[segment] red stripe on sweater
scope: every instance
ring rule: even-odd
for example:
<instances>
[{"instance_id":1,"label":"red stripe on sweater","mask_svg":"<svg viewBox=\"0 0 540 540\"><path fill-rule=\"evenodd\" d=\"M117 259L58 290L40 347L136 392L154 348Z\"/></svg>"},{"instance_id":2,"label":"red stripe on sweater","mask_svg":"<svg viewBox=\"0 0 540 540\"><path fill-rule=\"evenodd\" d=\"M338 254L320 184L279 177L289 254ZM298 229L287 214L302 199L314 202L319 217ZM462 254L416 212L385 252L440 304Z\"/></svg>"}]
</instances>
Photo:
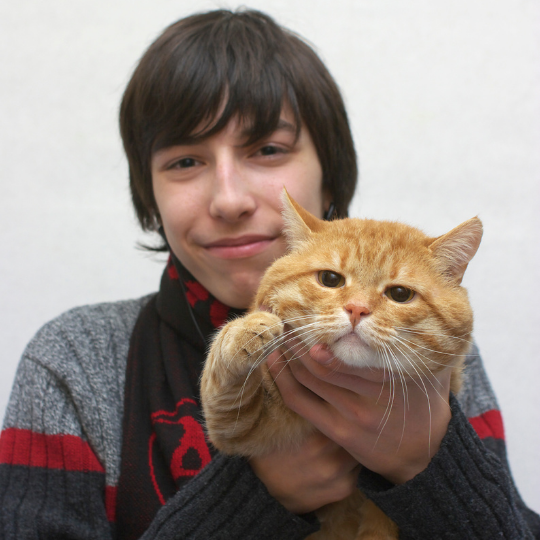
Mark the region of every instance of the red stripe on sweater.
<instances>
[{"instance_id":1,"label":"red stripe on sweater","mask_svg":"<svg viewBox=\"0 0 540 540\"><path fill-rule=\"evenodd\" d=\"M117 491L117 486L106 486L105 491L105 501L106 513L108 521L113 523L116 522L116 513Z\"/></svg>"},{"instance_id":2,"label":"red stripe on sweater","mask_svg":"<svg viewBox=\"0 0 540 540\"><path fill-rule=\"evenodd\" d=\"M0 439L0 464L19 465L71 471L94 472L105 472L99 461L87 442L78 437L71 435L51 435L36 433L29 430L13 428L8 428L2 432Z\"/></svg>"},{"instance_id":3,"label":"red stripe on sweater","mask_svg":"<svg viewBox=\"0 0 540 540\"><path fill-rule=\"evenodd\" d=\"M504 440L505 438L503 422L501 414L499 410L490 410L476 417L469 418L469 421L479 437L482 439L490 437L497 439Z\"/></svg>"}]
</instances>

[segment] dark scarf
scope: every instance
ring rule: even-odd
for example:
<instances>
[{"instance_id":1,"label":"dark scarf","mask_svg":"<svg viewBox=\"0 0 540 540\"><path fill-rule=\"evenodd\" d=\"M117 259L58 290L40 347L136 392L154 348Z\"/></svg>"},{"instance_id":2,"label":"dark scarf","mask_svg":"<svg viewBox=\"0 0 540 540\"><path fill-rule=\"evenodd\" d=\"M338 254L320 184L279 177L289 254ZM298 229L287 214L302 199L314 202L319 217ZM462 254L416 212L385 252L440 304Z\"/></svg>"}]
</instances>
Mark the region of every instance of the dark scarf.
<instances>
[{"instance_id":1,"label":"dark scarf","mask_svg":"<svg viewBox=\"0 0 540 540\"><path fill-rule=\"evenodd\" d=\"M141 311L131 337L127 363L124 404L123 437L120 474L117 498L117 524L118 538L125 540L137 539L143 534L162 505L211 460L214 451L207 441L203 430L198 381L201 373L210 336L224 323L229 314L242 312L229 308L210 295L173 256L169 261L162 278L160 290Z\"/></svg>"}]
</instances>

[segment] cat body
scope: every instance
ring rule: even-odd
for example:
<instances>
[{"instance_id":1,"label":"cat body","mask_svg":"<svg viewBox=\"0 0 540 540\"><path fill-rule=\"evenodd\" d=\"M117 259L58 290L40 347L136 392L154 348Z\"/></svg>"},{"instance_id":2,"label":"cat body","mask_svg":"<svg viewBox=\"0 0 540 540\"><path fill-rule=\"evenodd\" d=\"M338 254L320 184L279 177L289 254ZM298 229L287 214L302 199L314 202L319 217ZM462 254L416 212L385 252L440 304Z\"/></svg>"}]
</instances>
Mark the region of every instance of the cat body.
<instances>
[{"instance_id":1,"label":"cat body","mask_svg":"<svg viewBox=\"0 0 540 540\"><path fill-rule=\"evenodd\" d=\"M249 314L225 324L213 341L201 378L201 395L209 438L216 448L226 454L251 457L264 455L278 448L285 449L298 445L316 428L285 405L265 363L267 355L292 337L300 338L307 350L315 344L327 344L337 358L350 365L369 366L386 370L397 385L405 377L428 377L441 369L452 368L452 392L459 390L462 363L470 347L473 318L466 291L460 284L465 269L478 248L482 233L481 220L473 218L439 238L431 238L415 228L399 223L356 219L325 221L317 219L295 203L284 193L284 231L290 251L270 267L263 277ZM384 539L399 538L396 525L358 491L354 495L317 511L322 530L308 537L313 540Z\"/></svg>"}]
</instances>

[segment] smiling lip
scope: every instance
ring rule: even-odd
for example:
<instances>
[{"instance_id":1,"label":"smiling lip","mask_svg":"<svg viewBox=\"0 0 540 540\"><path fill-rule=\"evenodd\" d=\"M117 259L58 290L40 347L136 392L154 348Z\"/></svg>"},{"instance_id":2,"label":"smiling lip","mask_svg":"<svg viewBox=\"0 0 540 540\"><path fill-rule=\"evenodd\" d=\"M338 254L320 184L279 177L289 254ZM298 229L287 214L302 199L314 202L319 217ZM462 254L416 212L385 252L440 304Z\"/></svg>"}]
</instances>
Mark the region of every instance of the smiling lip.
<instances>
[{"instance_id":1,"label":"smiling lip","mask_svg":"<svg viewBox=\"0 0 540 540\"><path fill-rule=\"evenodd\" d=\"M275 237L260 235L248 235L236 238L225 238L205 245L204 248L212 255L219 258L225 259L246 258L262 252L275 240Z\"/></svg>"}]
</instances>

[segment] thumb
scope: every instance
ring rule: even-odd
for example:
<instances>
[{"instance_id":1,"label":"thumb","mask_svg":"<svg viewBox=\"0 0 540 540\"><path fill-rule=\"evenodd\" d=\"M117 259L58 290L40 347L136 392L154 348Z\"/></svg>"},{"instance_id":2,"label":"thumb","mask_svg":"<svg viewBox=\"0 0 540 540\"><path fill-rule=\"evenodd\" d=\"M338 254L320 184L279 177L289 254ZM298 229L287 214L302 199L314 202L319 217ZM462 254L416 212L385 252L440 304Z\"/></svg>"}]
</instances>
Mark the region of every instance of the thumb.
<instances>
[{"instance_id":1,"label":"thumb","mask_svg":"<svg viewBox=\"0 0 540 540\"><path fill-rule=\"evenodd\" d=\"M334 358L334 355L330 348L325 344L319 344L312 347L309 352L310 357L319 364L326 365L330 364Z\"/></svg>"}]
</instances>

